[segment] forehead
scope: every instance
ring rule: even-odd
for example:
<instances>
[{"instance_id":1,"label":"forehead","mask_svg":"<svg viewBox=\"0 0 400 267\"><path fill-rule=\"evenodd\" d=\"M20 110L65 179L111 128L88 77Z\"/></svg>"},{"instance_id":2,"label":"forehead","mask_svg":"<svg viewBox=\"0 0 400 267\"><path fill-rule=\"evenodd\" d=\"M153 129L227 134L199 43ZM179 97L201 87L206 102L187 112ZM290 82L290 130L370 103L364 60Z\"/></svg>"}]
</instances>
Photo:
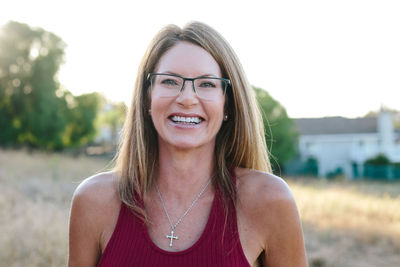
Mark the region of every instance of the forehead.
<instances>
[{"instance_id":1,"label":"forehead","mask_svg":"<svg viewBox=\"0 0 400 267\"><path fill-rule=\"evenodd\" d=\"M218 64L214 58L204 49L199 46L193 44L185 41L181 41L175 45L162 55L156 67L155 72L163 73L167 72L171 72L177 74L188 77L194 77L204 75L212 75L217 77L221 77L221 72Z\"/></svg>"}]
</instances>

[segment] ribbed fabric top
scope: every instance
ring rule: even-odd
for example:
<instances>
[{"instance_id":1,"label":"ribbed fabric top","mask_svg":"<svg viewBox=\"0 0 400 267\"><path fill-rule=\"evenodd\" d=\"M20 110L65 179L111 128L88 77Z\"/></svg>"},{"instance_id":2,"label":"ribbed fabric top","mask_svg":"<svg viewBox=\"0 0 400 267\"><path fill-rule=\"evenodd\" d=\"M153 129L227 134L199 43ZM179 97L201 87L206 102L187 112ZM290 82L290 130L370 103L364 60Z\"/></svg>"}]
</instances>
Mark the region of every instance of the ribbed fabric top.
<instances>
[{"instance_id":1,"label":"ribbed fabric top","mask_svg":"<svg viewBox=\"0 0 400 267\"><path fill-rule=\"evenodd\" d=\"M190 247L182 251L174 252L166 251L158 247L151 239L148 233L146 225L143 221L136 217L125 204L121 204L121 208L115 229L102 255L98 265L102 267L117 266L164 266L162 267L197 266L250 266L244 254L239 238L236 219L236 212L229 217L234 218L226 223L224 232L225 216L223 203L220 192L217 187L209 217L205 228L199 239Z\"/></svg>"}]
</instances>

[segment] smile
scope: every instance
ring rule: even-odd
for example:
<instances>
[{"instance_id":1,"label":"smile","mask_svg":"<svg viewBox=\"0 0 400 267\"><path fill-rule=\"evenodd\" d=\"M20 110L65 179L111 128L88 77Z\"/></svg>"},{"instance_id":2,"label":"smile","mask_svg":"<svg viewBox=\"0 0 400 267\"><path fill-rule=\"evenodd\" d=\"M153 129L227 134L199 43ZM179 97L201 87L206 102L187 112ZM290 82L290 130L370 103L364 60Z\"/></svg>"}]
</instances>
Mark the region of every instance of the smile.
<instances>
[{"instance_id":1,"label":"smile","mask_svg":"<svg viewBox=\"0 0 400 267\"><path fill-rule=\"evenodd\" d=\"M178 123L194 124L198 124L203 121L203 119L198 117L189 117L175 116L171 116L170 118L173 122Z\"/></svg>"}]
</instances>

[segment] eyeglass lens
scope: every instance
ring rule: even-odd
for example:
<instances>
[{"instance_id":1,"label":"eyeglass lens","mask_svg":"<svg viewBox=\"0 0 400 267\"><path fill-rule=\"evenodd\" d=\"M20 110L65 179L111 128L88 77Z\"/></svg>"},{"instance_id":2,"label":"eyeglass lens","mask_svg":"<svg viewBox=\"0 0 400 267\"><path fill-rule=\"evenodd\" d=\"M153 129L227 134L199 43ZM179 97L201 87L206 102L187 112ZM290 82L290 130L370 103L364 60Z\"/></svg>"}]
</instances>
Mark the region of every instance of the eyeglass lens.
<instances>
[{"instance_id":1,"label":"eyeglass lens","mask_svg":"<svg viewBox=\"0 0 400 267\"><path fill-rule=\"evenodd\" d=\"M152 90L157 90L159 94L166 97L171 97L177 95L183 90L185 79L181 77L165 74L154 74L151 78L151 82ZM193 83L194 89L198 97L206 99L214 99L220 96L223 96L227 85L226 81L217 78L211 77L204 78L196 78L192 81ZM192 80L187 80L185 81L189 82Z\"/></svg>"}]
</instances>

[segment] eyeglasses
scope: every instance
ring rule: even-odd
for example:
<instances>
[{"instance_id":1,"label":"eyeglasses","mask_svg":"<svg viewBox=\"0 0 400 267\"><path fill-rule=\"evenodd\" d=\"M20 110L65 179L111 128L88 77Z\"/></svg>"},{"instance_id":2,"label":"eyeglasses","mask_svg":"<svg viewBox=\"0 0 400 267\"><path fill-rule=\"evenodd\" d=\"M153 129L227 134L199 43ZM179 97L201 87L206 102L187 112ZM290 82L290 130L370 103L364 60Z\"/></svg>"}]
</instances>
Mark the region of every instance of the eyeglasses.
<instances>
[{"instance_id":1,"label":"eyeglasses","mask_svg":"<svg viewBox=\"0 0 400 267\"><path fill-rule=\"evenodd\" d=\"M183 89L186 81L192 81L193 90L199 98L206 100L214 100L220 97L225 95L226 89L229 84L230 86L230 80L225 78L209 77L185 78L178 75L173 74L157 73L149 73L147 78L150 82L152 90L157 90L157 91L161 97L174 97L178 95Z\"/></svg>"}]
</instances>

